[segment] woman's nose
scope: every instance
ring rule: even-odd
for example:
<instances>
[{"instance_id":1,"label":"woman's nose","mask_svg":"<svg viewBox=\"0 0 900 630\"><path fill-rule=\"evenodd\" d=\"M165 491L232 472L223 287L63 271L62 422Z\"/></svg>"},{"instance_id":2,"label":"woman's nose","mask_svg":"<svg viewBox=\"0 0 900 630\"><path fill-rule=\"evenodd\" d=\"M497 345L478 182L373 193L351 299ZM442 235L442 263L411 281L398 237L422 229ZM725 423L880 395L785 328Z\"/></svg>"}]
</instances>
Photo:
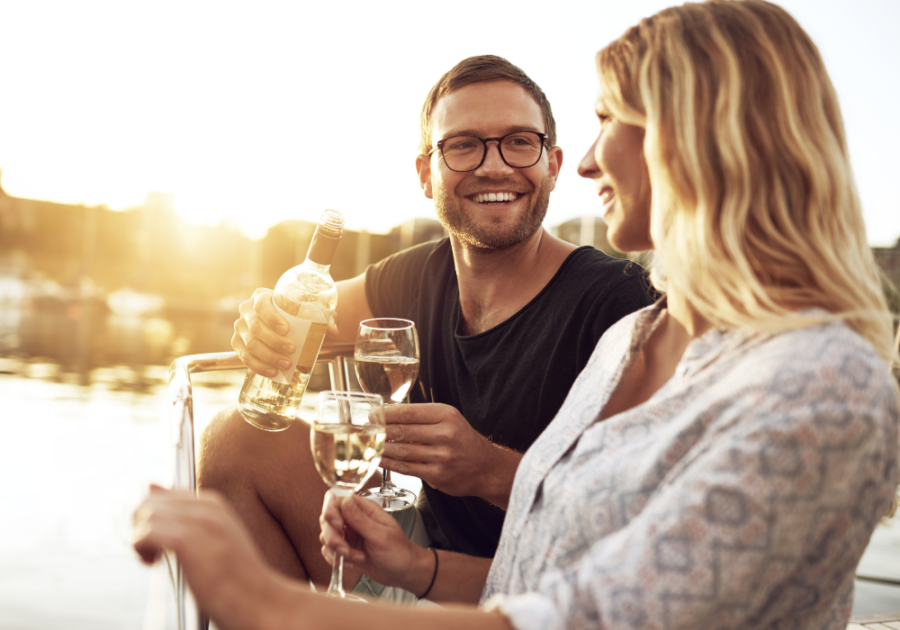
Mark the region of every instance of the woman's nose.
<instances>
[{"instance_id":1,"label":"woman's nose","mask_svg":"<svg viewBox=\"0 0 900 630\"><path fill-rule=\"evenodd\" d=\"M596 150L599 137L590 147L579 164L577 171L580 176L591 179L593 179L602 173L596 159Z\"/></svg>"}]
</instances>

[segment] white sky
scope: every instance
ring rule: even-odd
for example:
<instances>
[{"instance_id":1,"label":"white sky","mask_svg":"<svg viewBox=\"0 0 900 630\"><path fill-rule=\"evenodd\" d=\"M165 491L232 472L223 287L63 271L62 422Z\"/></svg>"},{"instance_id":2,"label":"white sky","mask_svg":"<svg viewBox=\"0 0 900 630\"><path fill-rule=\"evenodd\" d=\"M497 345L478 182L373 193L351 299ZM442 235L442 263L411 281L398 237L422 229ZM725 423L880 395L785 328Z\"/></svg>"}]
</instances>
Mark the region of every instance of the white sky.
<instances>
[{"instance_id":1,"label":"white sky","mask_svg":"<svg viewBox=\"0 0 900 630\"><path fill-rule=\"evenodd\" d=\"M316 2L168 2L0 0L0 165L3 187L12 195L71 203L104 204L117 209L140 205L151 190L175 194L175 211L194 223L232 220L254 238L286 217L316 220L325 207L343 210L351 228L383 231L413 216L434 216L431 202L422 196L415 174L419 110L427 92L440 75L466 56L489 53L505 56L541 84L553 106L565 159L559 185L551 197L548 225L601 210L591 183L578 178L574 168L594 138L595 52L641 18L673 3L653 0L530 1L462 0L440 3L423 0ZM784 0L781 4L795 16L820 47L841 99L871 244L890 245L900 237L900 204L893 185L900 172L900 41L894 30L900 21L898 0Z\"/></svg>"}]
</instances>

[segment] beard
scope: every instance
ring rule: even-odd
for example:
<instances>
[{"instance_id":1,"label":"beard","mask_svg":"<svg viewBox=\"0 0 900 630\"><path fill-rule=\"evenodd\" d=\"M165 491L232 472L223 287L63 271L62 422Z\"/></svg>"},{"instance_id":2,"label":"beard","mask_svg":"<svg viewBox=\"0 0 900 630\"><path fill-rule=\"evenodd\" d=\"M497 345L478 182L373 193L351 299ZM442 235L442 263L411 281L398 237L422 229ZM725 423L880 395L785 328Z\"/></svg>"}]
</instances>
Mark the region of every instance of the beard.
<instances>
[{"instance_id":1,"label":"beard","mask_svg":"<svg viewBox=\"0 0 900 630\"><path fill-rule=\"evenodd\" d=\"M465 196L456 191L452 194L443 188L437 190L434 199L439 221L450 233L466 244L479 249L492 250L505 250L524 241L535 233L541 226L548 210L550 188L547 176L536 191L532 188L530 194L533 202L513 225L506 225L504 216L494 217L478 223L465 209L462 200ZM505 186L503 182L491 181L492 186L519 192L520 184Z\"/></svg>"}]
</instances>

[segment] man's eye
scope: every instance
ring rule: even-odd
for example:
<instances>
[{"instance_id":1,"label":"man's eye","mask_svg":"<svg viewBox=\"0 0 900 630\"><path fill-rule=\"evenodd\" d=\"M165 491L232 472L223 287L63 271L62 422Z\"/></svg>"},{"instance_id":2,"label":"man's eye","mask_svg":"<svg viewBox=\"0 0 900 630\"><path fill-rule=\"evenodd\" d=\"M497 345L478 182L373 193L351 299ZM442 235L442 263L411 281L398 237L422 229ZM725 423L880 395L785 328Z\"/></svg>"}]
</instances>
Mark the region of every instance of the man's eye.
<instances>
[{"instance_id":1,"label":"man's eye","mask_svg":"<svg viewBox=\"0 0 900 630\"><path fill-rule=\"evenodd\" d=\"M445 145L445 149L452 151L459 151L470 150L475 147L475 143L471 141L462 141L454 143L447 145Z\"/></svg>"},{"instance_id":2,"label":"man's eye","mask_svg":"<svg viewBox=\"0 0 900 630\"><path fill-rule=\"evenodd\" d=\"M509 147L521 148L538 146L539 140L537 136L524 135L510 136L506 137L503 142L504 146Z\"/></svg>"}]
</instances>

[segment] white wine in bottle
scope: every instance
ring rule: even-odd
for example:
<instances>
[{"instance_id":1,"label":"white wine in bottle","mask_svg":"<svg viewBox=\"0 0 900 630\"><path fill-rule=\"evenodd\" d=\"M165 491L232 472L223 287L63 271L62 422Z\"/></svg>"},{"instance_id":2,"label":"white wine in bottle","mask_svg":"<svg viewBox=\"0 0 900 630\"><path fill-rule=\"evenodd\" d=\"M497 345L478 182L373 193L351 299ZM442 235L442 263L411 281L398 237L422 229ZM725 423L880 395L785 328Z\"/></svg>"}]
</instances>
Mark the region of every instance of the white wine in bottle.
<instances>
[{"instance_id":1,"label":"white wine in bottle","mask_svg":"<svg viewBox=\"0 0 900 630\"><path fill-rule=\"evenodd\" d=\"M293 365L270 379L248 370L239 398L238 408L245 420L257 428L269 431L281 431L287 429L297 416L300 404L322 344L328 322L337 305L337 291L329 270L344 224L343 216L335 210L325 210L317 227L305 261L282 275L275 288L274 299L276 310L288 321L290 328L288 335L297 347L291 358Z\"/></svg>"}]
</instances>

